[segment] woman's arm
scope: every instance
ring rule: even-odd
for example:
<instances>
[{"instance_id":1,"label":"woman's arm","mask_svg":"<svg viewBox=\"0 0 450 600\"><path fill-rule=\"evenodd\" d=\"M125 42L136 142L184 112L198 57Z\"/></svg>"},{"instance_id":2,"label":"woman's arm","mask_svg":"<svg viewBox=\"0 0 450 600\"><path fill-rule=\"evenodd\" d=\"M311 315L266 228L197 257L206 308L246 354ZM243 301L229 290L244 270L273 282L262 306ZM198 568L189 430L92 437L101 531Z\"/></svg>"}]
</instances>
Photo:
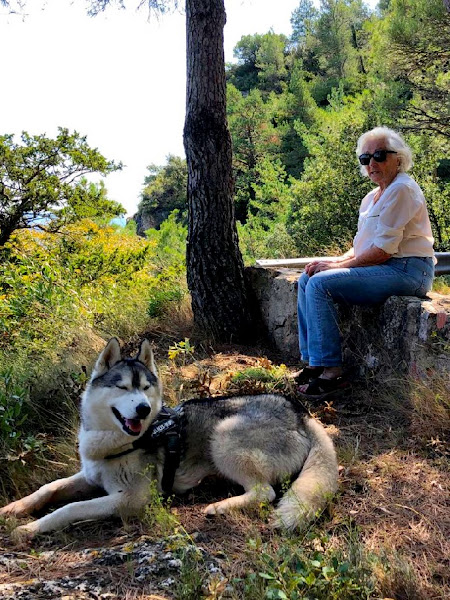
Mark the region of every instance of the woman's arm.
<instances>
[{"instance_id":1,"label":"woman's arm","mask_svg":"<svg viewBox=\"0 0 450 600\"><path fill-rule=\"evenodd\" d=\"M338 256L335 262L340 263L341 263L350 258L353 258L355 253L354 249L353 247L349 249L349 250L339 257Z\"/></svg>"},{"instance_id":2,"label":"woman's arm","mask_svg":"<svg viewBox=\"0 0 450 600\"><path fill-rule=\"evenodd\" d=\"M383 250L373 245L369 249L362 253L357 257L355 257L353 248L342 256L338 261L319 261L315 263L311 263L305 267L305 270L310 277L319 272L335 268L348 268L374 266L382 263L388 260L392 256Z\"/></svg>"},{"instance_id":3,"label":"woman's arm","mask_svg":"<svg viewBox=\"0 0 450 600\"><path fill-rule=\"evenodd\" d=\"M374 245L373 245L357 257L352 256L339 263L339 267L343 268L364 267L377 265L386 262L392 255L387 253L383 250Z\"/></svg>"}]
</instances>

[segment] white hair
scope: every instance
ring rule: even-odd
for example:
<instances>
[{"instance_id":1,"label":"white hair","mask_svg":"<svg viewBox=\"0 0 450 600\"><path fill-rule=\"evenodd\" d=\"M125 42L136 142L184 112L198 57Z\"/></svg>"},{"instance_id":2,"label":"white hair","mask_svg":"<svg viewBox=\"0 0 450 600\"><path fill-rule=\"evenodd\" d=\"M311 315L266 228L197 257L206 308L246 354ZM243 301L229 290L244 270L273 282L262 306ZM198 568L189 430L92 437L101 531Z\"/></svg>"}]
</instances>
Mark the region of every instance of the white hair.
<instances>
[{"instance_id":1,"label":"white hair","mask_svg":"<svg viewBox=\"0 0 450 600\"><path fill-rule=\"evenodd\" d=\"M401 134L387 127L381 126L383 127L377 127L361 135L357 142L356 153L358 157L362 153L362 149L369 139L382 140L385 144L385 149L395 151L399 160L399 172L406 172L413 166L412 151L406 143ZM360 169L363 176L368 176L367 167L361 164Z\"/></svg>"}]
</instances>

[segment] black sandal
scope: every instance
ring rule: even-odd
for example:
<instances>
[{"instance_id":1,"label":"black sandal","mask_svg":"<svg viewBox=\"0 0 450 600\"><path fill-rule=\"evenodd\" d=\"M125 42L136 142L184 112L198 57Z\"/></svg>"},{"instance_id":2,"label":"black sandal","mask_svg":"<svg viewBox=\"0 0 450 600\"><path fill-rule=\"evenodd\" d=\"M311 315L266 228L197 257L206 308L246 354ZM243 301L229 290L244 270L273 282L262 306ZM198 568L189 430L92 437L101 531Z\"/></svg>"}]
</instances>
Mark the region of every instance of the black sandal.
<instances>
[{"instance_id":1,"label":"black sandal","mask_svg":"<svg viewBox=\"0 0 450 600\"><path fill-rule=\"evenodd\" d=\"M333 396L338 397L351 388L350 383L341 376L333 379L327 379L318 377L310 381L305 391L297 391L298 395L308 399L321 400Z\"/></svg>"},{"instance_id":2,"label":"black sandal","mask_svg":"<svg viewBox=\"0 0 450 600\"><path fill-rule=\"evenodd\" d=\"M293 378L297 385L309 384L313 380L323 373L324 367L305 367L299 371Z\"/></svg>"}]
</instances>

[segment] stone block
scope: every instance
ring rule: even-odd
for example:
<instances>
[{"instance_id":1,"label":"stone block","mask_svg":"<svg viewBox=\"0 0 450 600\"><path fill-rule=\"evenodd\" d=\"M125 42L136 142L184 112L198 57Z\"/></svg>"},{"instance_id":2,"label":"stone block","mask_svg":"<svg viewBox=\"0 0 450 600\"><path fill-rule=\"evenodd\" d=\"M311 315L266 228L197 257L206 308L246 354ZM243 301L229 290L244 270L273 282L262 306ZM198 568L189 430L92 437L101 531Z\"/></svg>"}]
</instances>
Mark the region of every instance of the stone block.
<instances>
[{"instance_id":1,"label":"stone block","mask_svg":"<svg viewBox=\"0 0 450 600\"><path fill-rule=\"evenodd\" d=\"M343 358L345 367L356 367L362 372L369 369L381 375L394 372L422 376L436 372L450 376L450 297L431 292L426 299L392 296L383 305L361 306L337 305L342 339ZM302 271L286 268L247 267L246 272L259 312L260 321L270 342L286 361L293 362L299 361L296 299L297 293L297 281Z\"/></svg>"}]
</instances>

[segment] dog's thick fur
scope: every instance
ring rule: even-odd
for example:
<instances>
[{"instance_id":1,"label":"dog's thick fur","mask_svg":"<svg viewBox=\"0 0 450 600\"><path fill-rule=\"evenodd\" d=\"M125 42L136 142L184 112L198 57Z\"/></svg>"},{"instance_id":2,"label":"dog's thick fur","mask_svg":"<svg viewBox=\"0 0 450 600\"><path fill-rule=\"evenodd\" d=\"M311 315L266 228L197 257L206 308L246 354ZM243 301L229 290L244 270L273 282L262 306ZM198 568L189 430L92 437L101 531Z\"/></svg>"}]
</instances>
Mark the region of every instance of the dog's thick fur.
<instances>
[{"instance_id":1,"label":"dog's thick fur","mask_svg":"<svg viewBox=\"0 0 450 600\"><path fill-rule=\"evenodd\" d=\"M279 502L274 515L274 524L291 530L307 523L336 490L338 471L334 447L323 427L316 420L301 415L292 402L282 396L264 394L229 398L214 398L186 401L183 408L185 425L183 451L180 464L175 474L174 493L183 492L197 485L206 475L219 474L242 486L245 493L206 506L206 515L221 514L233 509L276 499L273 485L299 473L292 485ZM136 359L122 359L118 341L114 337L99 356L87 388L82 397L79 445L82 467L79 473L43 486L36 492L1 509L0 515L25 516L51 503L72 502L39 519L17 528L14 534L19 537L61 529L74 522L111 516L138 514L149 500L148 465L155 464L159 486L162 476L165 450L161 448L151 454L141 449L113 458L130 448L132 442L140 438L158 414L162 406L162 391L150 345L147 341L143 342ZM107 492L106 496L83 500L100 492Z\"/></svg>"}]
</instances>

